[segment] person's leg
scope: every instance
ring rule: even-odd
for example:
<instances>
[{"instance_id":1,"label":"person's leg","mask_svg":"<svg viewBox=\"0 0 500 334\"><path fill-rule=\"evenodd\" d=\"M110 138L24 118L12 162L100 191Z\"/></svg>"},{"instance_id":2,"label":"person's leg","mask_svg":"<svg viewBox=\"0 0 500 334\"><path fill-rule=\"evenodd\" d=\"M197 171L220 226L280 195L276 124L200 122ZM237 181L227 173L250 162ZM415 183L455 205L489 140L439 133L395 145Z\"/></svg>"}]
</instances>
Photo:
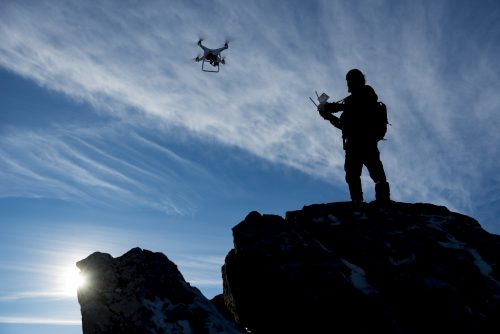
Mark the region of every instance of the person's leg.
<instances>
[{"instance_id":1,"label":"person's leg","mask_svg":"<svg viewBox=\"0 0 500 334\"><path fill-rule=\"evenodd\" d=\"M382 202L386 202L390 201L390 189L389 184L386 179L385 171L384 170L383 165L380 159L380 153L376 145L368 148L365 155L364 163L368 170L371 177L375 184L375 192L376 200Z\"/></svg>"},{"instance_id":2,"label":"person's leg","mask_svg":"<svg viewBox=\"0 0 500 334\"><path fill-rule=\"evenodd\" d=\"M359 153L354 150L346 150L346 154L344 167L346 175L345 178L349 188L350 196L352 201L358 203L363 202L363 194L362 189L361 178L362 168L363 164L361 159Z\"/></svg>"},{"instance_id":3,"label":"person's leg","mask_svg":"<svg viewBox=\"0 0 500 334\"><path fill-rule=\"evenodd\" d=\"M386 181L382 181L375 184L376 200L378 202L390 202L390 187L388 182Z\"/></svg>"}]
</instances>

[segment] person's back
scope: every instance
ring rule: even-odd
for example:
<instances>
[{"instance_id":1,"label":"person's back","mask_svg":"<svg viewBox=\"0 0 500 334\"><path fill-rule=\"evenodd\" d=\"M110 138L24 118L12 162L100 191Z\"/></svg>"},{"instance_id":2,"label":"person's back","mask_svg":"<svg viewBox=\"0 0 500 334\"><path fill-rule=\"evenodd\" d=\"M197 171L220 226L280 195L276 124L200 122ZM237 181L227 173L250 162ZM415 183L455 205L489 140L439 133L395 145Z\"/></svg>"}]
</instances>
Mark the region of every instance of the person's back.
<instances>
[{"instance_id":1,"label":"person's back","mask_svg":"<svg viewBox=\"0 0 500 334\"><path fill-rule=\"evenodd\" d=\"M378 97L377 95L371 86L363 84L355 89L344 101L344 111L340 118L343 125L342 130L344 139L346 140L346 145L359 145L368 142L376 141L373 134L374 109L377 105Z\"/></svg>"}]
</instances>

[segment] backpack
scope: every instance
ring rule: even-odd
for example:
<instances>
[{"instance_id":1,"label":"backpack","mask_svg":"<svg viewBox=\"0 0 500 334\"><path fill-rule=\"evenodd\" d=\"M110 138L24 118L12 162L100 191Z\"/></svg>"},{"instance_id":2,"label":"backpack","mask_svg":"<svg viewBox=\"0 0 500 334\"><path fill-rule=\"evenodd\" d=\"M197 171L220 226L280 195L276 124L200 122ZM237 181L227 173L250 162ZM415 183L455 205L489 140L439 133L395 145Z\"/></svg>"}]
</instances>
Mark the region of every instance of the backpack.
<instances>
[{"instance_id":1,"label":"backpack","mask_svg":"<svg viewBox=\"0 0 500 334\"><path fill-rule=\"evenodd\" d=\"M388 118L387 113L387 109L386 105L382 102L378 100L377 105L377 106L374 111L375 113L373 128L374 135L377 140L377 141L384 140L384 137L387 132Z\"/></svg>"}]
</instances>

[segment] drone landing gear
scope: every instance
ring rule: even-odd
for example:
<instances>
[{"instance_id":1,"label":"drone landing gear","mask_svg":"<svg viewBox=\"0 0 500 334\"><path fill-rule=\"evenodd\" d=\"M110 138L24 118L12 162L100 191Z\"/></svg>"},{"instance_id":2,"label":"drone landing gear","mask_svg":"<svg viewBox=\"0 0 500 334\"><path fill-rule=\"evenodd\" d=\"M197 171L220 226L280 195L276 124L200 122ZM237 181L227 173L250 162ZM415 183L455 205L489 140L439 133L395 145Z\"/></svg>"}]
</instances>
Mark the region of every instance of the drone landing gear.
<instances>
[{"instance_id":1,"label":"drone landing gear","mask_svg":"<svg viewBox=\"0 0 500 334\"><path fill-rule=\"evenodd\" d=\"M210 72L217 73L219 72L219 64L215 65L215 66L210 63L207 66L207 68L214 67L214 69L206 69L205 66L205 60L203 60L202 63L202 71L206 72Z\"/></svg>"}]
</instances>

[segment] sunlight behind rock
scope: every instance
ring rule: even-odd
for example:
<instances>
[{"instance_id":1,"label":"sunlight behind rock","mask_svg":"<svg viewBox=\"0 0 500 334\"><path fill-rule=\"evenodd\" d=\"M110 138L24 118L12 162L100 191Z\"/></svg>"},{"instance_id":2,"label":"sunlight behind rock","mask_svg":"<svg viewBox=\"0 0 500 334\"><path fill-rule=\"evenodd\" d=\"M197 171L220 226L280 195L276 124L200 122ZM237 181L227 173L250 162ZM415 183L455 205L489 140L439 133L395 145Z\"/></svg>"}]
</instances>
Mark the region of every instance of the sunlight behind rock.
<instances>
[{"instance_id":1,"label":"sunlight behind rock","mask_svg":"<svg viewBox=\"0 0 500 334\"><path fill-rule=\"evenodd\" d=\"M84 287L86 282L85 278L80 272L78 268L74 267L69 267L64 270L62 274L63 288L66 295L76 296L78 289Z\"/></svg>"}]
</instances>

